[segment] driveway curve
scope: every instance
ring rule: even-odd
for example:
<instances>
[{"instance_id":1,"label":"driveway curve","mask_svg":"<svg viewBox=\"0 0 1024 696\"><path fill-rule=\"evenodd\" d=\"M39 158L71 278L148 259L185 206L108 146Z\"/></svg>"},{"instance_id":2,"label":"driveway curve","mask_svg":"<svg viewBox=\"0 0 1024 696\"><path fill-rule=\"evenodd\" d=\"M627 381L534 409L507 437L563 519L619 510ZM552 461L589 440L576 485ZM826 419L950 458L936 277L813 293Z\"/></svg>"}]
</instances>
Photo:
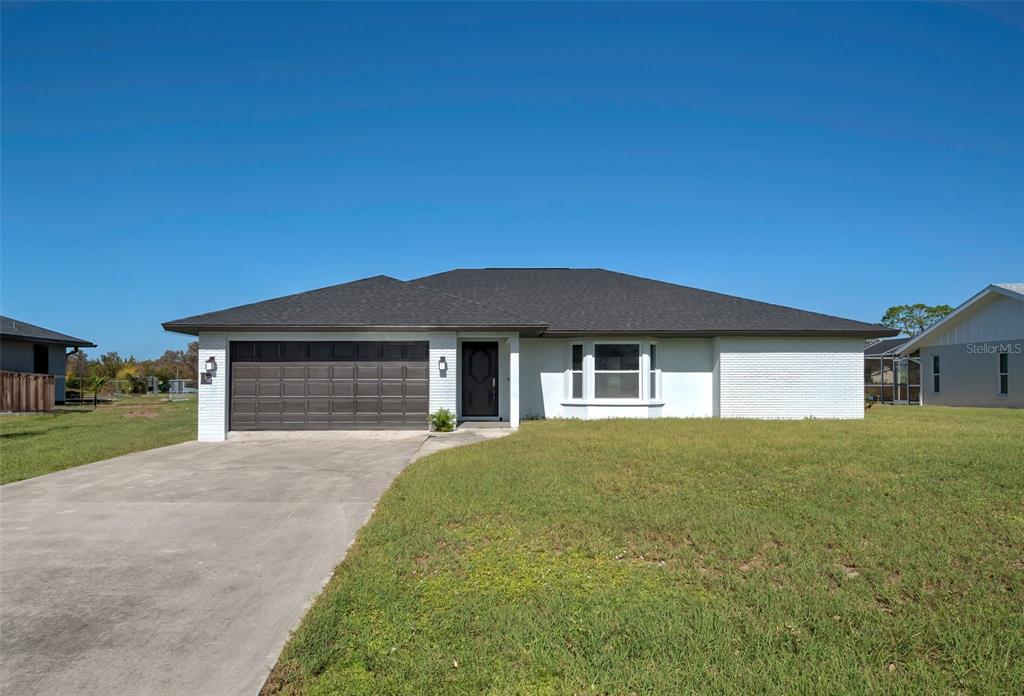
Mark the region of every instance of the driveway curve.
<instances>
[{"instance_id":1,"label":"driveway curve","mask_svg":"<svg viewBox=\"0 0 1024 696\"><path fill-rule=\"evenodd\" d=\"M375 502L424 442L427 433L331 433L260 434L217 443L192 442L125 456L0 487L0 692L13 694L257 694L288 636L374 509Z\"/></svg>"}]
</instances>

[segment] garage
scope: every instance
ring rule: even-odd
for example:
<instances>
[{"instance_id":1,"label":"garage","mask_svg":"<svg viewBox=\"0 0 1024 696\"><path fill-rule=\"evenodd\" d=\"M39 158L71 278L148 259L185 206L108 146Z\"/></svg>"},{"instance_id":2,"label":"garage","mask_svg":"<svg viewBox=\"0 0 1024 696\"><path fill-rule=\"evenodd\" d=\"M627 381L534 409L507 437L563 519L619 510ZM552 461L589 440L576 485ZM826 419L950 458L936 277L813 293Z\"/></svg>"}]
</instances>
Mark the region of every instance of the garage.
<instances>
[{"instance_id":1,"label":"garage","mask_svg":"<svg viewBox=\"0 0 1024 696\"><path fill-rule=\"evenodd\" d=\"M230 346L230 429L235 430L314 430L368 428L427 428L429 378L428 373L429 343L424 341L231 341Z\"/></svg>"}]
</instances>

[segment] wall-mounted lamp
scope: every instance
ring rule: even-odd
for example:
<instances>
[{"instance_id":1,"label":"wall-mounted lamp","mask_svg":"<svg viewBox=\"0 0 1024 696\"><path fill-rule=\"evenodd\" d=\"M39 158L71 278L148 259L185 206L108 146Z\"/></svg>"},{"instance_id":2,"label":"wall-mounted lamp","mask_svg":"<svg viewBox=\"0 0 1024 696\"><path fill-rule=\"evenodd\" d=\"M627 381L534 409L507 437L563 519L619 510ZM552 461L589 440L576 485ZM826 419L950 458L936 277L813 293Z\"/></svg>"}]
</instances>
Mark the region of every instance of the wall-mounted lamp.
<instances>
[{"instance_id":1,"label":"wall-mounted lamp","mask_svg":"<svg viewBox=\"0 0 1024 696\"><path fill-rule=\"evenodd\" d=\"M439 357L438 366L438 370L443 376L447 369L446 359L443 355Z\"/></svg>"},{"instance_id":2,"label":"wall-mounted lamp","mask_svg":"<svg viewBox=\"0 0 1024 696\"><path fill-rule=\"evenodd\" d=\"M206 371L208 375L212 375L216 373L217 365L214 357L210 356L206 361Z\"/></svg>"}]
</instances>

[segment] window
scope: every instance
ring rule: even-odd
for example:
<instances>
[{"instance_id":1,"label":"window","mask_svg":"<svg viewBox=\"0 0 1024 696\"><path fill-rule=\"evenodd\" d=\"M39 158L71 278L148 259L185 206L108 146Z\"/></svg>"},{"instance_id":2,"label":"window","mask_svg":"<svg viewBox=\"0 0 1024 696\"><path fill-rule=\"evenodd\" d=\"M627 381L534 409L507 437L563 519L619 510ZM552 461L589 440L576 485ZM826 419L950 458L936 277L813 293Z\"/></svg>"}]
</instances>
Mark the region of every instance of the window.
<instances>
[{"instance_id":1,"label":"window","mask_svg":"<svg viewBox=\"0 0 1024 696\"><path fill-rule=\"evenodd\" d=\"M35 344L33 347L33 372L39 374L49 374L49 346L42 344Z\"/></svg>"},{"instance_id":2,"label":"window","mask_svg":"<svg viewBox=\"0 0 1024 696\"><path fill-rule=\"evenodd\" d=\"M640 374L640 344L594 344L595 370L595 390L594 394L596 398L639 398Z\"/></svg>"},{"instance_id":3,"label":"window","mask_svg":"<svg viewBox=\"0 0 1024 696\"><path fill-rule=\"evenodd\" d=\"M933 393L940 393L940 356L934 355L932 362L933 386Z\"/></svg>"},{"instance_id":4,"label":"window","mask_svg":"<svg viewBox=\"0 0 1024 696\"><path fill-rule=\"evenodd\" d=\"M1000 353L998 356L999 380L999 395L1008 395L1008 353Z\"/></svg>"},{"instance_id":5,"label":"window","mask_svg":"<svg viewBox=\"0 0 1024 696\"><path fill-rule=\"evenodd\" d=\"M583 399L583 346L580 344L574 344L572 348L571 385L571 399Z\"/></svg>"},{"instance_id":6,"label":"window","mask_svg":"<svg viewBox=\"0 0 1024 696\"><path fill-rule=\"evenodd\" d=\"M657 369L656 348L656 344L650 344L650 381L649 394L651 399L657 398Z\"/></svg>"}]
</instances>

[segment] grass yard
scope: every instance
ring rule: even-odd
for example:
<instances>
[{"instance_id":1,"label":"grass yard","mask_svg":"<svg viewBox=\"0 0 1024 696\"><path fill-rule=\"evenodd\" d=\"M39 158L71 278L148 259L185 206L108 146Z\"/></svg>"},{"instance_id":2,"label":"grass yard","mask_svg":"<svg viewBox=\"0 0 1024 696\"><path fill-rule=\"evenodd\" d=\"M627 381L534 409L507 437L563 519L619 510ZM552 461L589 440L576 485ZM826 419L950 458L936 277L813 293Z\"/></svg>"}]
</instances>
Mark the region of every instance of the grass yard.
<instances>
[{"instance_id":1,"label":"grass yard","mask_svg":"<svg viewBox=\"0 0 1024 696\"><path fill-rule=\"evenodd\" d=\"M863 422L815 421L783 422L693 420L526 423L515 436L432 455L413 464L398 478L288 645L264 688L264 694L442 693L446 694L857 693L1024 693L1024 411L875 407Z\"/></svg>"},{"instance_id":2,"label":"grass yard","mask_svg":"<svg viewBox=\"0 0 1024 696\"><path fill-rule=\"evenodd\" d=\"M48 414L8 415L0 417L0 483L8 483L138 451L179 443L196 437L197 418L195 401L169 402L159 398L134 397L110 404L101 405L95 410L70 410Z\"/></svg>"}]
</instances>

